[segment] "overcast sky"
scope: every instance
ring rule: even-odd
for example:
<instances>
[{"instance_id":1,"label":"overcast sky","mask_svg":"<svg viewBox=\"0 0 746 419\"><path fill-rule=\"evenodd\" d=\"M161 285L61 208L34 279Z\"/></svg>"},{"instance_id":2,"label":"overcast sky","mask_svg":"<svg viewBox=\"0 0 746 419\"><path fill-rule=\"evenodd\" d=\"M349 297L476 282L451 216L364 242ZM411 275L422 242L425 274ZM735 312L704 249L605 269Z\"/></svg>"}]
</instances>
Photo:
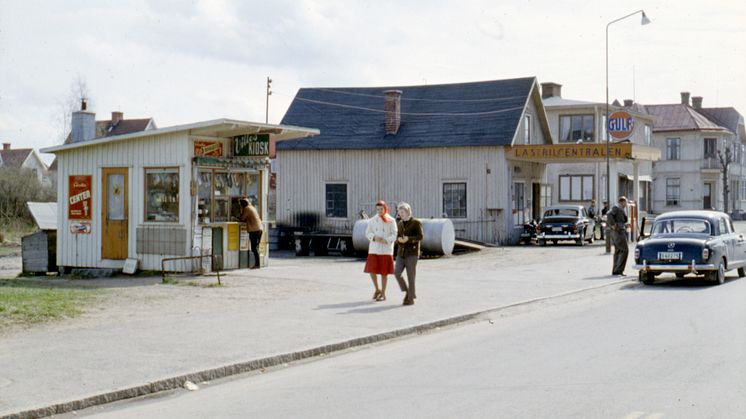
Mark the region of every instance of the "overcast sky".
<instances>
[{"instance_id":1,"label":"overcast sky","mask_svg":"<svg viewBox=\"0 0 746 419\"><path fill-rule=\"evenodd\" d=\"M64 1L0 0L0 141L13 143L13 148L50 146L59 143L61 103L70 97L71 85L78 79L85 80L96 119L109 119L111 111L123 111L126 118L153 117L159 127L226 117L261 122L265 119L265 77L273 78L268 122L278 124L299 87L414 85L450 83L532 76L562 84L564 98L604 102L605 29L607 22L643 8L653 23L641 27L639 14L614 24L610 28L610 98L634 98L641 103L679 103L681 90L703 97L704 106L733 106L746 115L746 0L591 1L587 0L416 1L286 0L259 1L213 0L182 1L170 0Z\"/></svg>"}]
</instances>

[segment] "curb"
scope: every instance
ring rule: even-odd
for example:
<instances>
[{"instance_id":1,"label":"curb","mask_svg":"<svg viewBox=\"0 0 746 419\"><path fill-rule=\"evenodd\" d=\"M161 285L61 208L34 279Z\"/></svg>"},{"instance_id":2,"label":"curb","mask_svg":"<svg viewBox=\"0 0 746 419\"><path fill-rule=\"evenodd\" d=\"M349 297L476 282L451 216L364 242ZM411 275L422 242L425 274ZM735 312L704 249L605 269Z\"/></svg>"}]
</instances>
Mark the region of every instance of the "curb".
<instances>
[{"instance_id":1,"label":"curb","mask_svg":"<svg viewBox=\"0 0 746 419\"><path fill-rule=\"evenodd\" d=\"M497 307L395 330L302 350L233 364L163 379L123 389L115 390L80 399L4 415L0 419L23 419L44 417L67 413L114 402L181 388L186 380L195 383L215 380L315 357L356 347L385 341L405 336L417 334L443 327L467 322L483 315L538 302L590 291L627 282L638 281L635 279L622 279L616 281L548 296L521 301Z\"/></svg>"}]
</instances>

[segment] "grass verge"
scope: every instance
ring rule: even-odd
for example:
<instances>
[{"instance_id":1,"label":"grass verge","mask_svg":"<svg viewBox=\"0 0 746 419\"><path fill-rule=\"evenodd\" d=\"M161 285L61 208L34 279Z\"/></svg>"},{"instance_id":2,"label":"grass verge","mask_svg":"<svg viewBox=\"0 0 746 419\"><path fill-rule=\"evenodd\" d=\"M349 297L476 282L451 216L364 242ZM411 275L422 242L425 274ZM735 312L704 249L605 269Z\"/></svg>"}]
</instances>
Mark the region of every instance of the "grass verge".
<instances>
[{"instance_id":1,"label":"grass verge","mask_svg":"<svg viewBox=\"0 0 746 419\"><path fill-rule=\"evenodd\" d=\"M36 324L77 316L84 312L85 307L92 301L96 291L87 289L67 288L25 280L0 279L0 332L8 330L14 327Z\"/></svg>"}]
</instances>

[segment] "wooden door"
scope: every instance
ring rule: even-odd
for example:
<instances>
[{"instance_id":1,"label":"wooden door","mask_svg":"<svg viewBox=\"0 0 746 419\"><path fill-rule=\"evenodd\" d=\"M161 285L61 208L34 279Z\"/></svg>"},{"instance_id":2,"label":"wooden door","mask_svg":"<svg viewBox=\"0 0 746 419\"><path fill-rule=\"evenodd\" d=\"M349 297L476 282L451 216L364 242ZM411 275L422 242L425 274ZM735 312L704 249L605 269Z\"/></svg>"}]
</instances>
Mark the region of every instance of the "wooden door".
<instances>
[{"instance_id":1,"label":"wooden door","mask_svg":"<svg viewBox=\"0 0 746 419\"><path fill-rule=\"evenodd\" d=\"M103 177L102 192L102 259L110 259L119 260L126 259L128 255L128 168L103 168L102 173Z\"/></svg>"}]
</instances>

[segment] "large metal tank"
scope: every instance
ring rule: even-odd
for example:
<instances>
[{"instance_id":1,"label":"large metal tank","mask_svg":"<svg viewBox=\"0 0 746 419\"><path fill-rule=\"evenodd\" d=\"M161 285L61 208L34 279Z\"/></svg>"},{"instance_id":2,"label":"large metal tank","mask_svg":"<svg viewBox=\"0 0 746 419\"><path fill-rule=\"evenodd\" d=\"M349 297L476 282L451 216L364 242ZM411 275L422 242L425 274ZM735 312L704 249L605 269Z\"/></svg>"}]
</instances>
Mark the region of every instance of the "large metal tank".
<instances>
[{"instance_id":1,"label":"large metal tank","mask_svg":"<svg viewBox=\"0 0 746 419\"><path fill-rule=\"evenodd\" d=\"M421 245L422 252L433 254L448 255L452 254L455 243L455 232L453 224L450 219L420 219L423 225L424 236ZM361 219L356 222L353 228L353 245L356 251L362 253L367 253L369 241L365 235L369 219Z\"/></svg>"}]
</instances>

